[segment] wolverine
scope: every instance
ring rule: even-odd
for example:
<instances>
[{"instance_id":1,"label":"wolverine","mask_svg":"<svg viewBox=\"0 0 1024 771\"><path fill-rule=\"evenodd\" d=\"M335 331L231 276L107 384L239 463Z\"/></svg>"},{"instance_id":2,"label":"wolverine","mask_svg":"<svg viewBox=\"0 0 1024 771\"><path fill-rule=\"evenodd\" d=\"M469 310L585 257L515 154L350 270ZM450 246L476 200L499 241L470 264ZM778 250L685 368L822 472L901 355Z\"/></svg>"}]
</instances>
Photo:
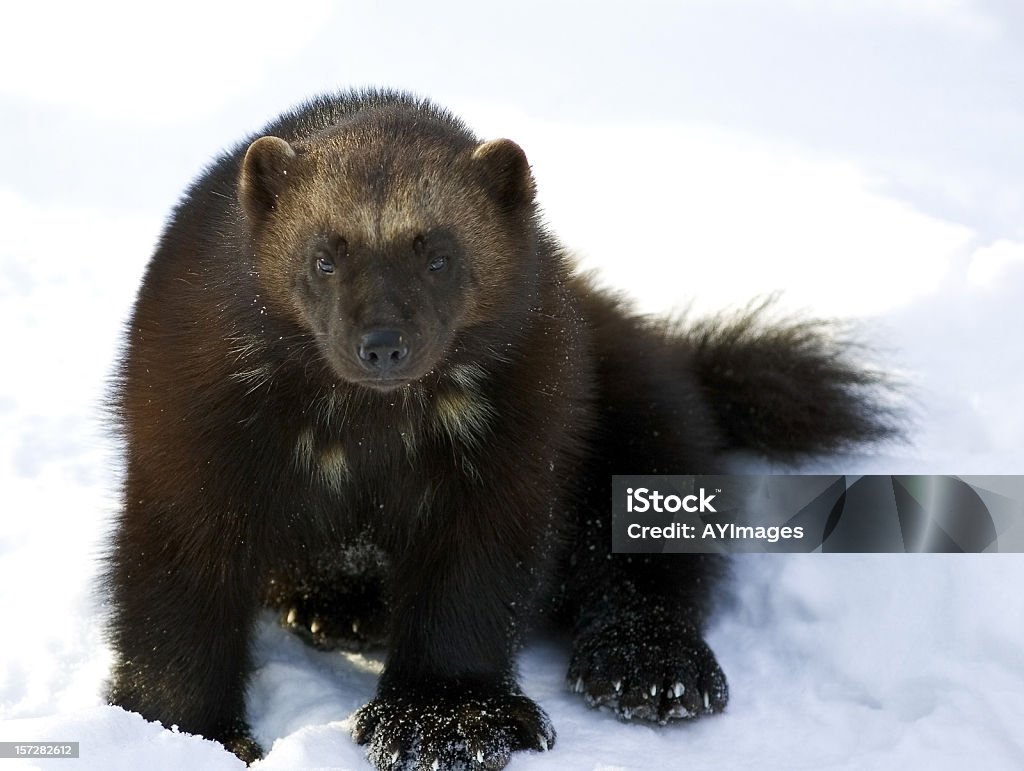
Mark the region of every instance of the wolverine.
<instances>
[{"instance_id":1,"label":"wolverine","mask_svg":"<svg viewBox=\"0 0 1024 771\"><path fill-rule=\"evenodd\" d=\"M263 756L244 715L255 621L263 606L278 610L282 623L323 649L385 645L386 659L375 697L352 716L353 734L377 769L500 769L516 750L552 750L557 735L544 711L519 686L514 658L526 632L539 619L566 630L571 641L566 684L587 702L629 720L665 723L718 714L729 699L726 679L703 635L724 564L713 555L628 555L611 553L610 503L612 474L718 473L729 451L744 450L780 460L833 451L888 434L878 374L856 364L832 325L810 320L773 320L762 306L687 324L646 318L575 272L565 250L543 224L527 155L510 139L481 140L449 112L409 94L363 90L317 98L285 114L213 162L189 188L169 219L139 289L110 403L125 455L123 495L103 575L113 656L109 702L222 743L248 763Z\"/></svg>"}]
</instances>

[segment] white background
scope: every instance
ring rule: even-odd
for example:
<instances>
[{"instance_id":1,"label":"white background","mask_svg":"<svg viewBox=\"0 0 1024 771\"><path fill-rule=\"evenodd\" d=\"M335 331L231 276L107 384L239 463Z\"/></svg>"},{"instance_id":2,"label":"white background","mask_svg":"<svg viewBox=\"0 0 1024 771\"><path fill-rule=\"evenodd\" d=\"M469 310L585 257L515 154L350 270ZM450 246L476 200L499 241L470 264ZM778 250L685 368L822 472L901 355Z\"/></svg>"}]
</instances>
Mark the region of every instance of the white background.
<instances>
[{"instance_id":1,"label":"white background","mask_svg":"<svg viewBox=\"0 0 1024 771\"><path fill-rule=\"evenodd\" d=\"M833 472L1022 473L1024 350L1024 12L1016 2L917 0L708 2L558 3L178 3L161 8L140 4L25 2L6 11L0 34L0 606L0 740L79 740L83 757L60 768L234 768L239 764L215 744L164 729L102 703L102 684L108 662L92 580L116 503L117 455L102 426L99 405L139 279L168 212L183 188L216 153L306 96L349 86L382 85L411 89L453 109L484 137L510 136L530 155L549 223L605 284L627 290L644 310L715 309L783 289L782 307L860 319L881 365L908 381L916 423L907 442L812 464ZM522 658L526 688L552 715L560 736L553 753L515 757L511 769L726 768L791 769L1018 768L1024 765L1023 559L1018 556L893 556L762 558L742 560L711 634L734 691L728 714L700 724L660 728L626 725L587 709L562 686L567 652L552 640L534 643ZM258 736L271 751L261 768L367 768L343 721L373 693L375 663L312 652L268 623L263 628L249 711Z\"/></svg>"}]
</instances>

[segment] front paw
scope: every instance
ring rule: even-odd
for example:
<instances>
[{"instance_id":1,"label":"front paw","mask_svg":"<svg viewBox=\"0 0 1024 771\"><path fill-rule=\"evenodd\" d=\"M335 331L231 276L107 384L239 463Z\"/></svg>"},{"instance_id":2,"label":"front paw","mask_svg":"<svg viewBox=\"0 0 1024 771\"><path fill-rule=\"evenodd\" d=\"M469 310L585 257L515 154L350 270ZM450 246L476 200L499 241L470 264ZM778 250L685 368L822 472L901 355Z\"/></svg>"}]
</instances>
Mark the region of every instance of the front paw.
<instances>
[{"instance_id":1,"label":"front paw","mask_svg":"<svg viewBox=\"0 0 1024 771\"><path fill-rule=\"evenodd\" d=\"M357 743L368 745L367 757L379 771L445 770L452 771L492 771L505 767L513 751L526 750L547 751L555 742L555 732L547 716L539 706L511 686L479 687L469 688L446 684L439 687L391 687L356 712L353 719L353 736Z\"/></svg>"},{"instance_id":2,"label":"front paw","mask_svg":"<svg viewBox=\"0 0 1024 771\"><path fill-rule=\"evenodd\" d=\"M624 720L638 719L663 724L676 719L690 719L723 711L728 699L728 688L725 676L710 649L696 630L684 623L640 617L592 624L576 636L567 681L571 689L582 694L591 706L609 708Z\"/></svg>"},{"instance_id":3,"label":"front paw","mask_svg":"<svg viewBox=\"0 0 1024 771\"><path fill-rule=\"evenodd\" d=\"M239 721L226 731L221 733L220 740L227 750L233 753L248 765L264 757L264 753L261 747L252 737L247 726L243 722Z\"/></svg>"}]
</instances>

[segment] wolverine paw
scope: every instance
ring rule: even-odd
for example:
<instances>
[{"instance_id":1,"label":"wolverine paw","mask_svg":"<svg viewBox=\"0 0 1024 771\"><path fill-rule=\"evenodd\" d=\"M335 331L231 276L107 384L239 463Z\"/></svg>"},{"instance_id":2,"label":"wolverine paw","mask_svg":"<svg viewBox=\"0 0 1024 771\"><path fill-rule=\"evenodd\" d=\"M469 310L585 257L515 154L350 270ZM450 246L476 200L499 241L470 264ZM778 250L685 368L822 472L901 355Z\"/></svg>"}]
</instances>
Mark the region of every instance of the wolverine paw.
<instances>
[{"instance_id":1,"label":"wolverine paw","mask_svg":"<svg viewBox=\"0 0 1024 771\"><path fill-rule=\"evenodd\" d=\"M279 618L282 626L296 634L309 644L321 650L341 650L357 652L381 645L385 641L387 624L386 605L376 596L347 595L335 602L325 602L316 594L297 595L284 604Z\"/></svg>"},{"instance_id":2,"label":"wolverine paw","mask_svg":"<svg viewBox=\"0 0 1024 771\"><path fill-rule=\"evenodd\" d=\"M280 624L301 638L308 644L321 650L339 650L358 652L380 645L383 638L383 631L373 626L372 622L367 622L357 618L340 618L336 616L322 616L299 604L295 604L283 610L280 616Z\"/></svg>"},{"instance_id":3,"label":"wolverine paw","mask_svg":"<svg viewBox=\"0 0 1024 771\"><path fill-rule=\"evenodd\" d=\"M582 693L589 706L612 709L623 720L641 720L663 724L675 719L690 719L723 711L729 698L726 679L711 650L698 633L684 624L638 624L632 619L628 622L598 624L577 636L567 677L570 689Z\"/></svg>"},{"instance_id":4,"label":"wolverine paw","mask_svg":"<svg viewBox=\"0 0 1024 771\"><path fill-rule=\"evenodd\" d=\"M545 751L554 745L555 733L549 719L542 709L526 696L509 690L482 691L454 688L390 691L385 695L379 695L355 713L353 721L353 737L357 743L367 745L367 757L378 771L493 771L504 768L513 752L521 750Z\"/></svg>"},{"instance_id":5,"label":"wolverine paw","mask_svg":"<svg viewBox=\"0 0 1024 771\"><path fill-rule=\"evenodd\" d=\"M248 765L264 757L264 753L261 747L251 736L247 727L241 726L231 730L220 738L225 748L237 756Z\"/></svg>"}]
</instances>

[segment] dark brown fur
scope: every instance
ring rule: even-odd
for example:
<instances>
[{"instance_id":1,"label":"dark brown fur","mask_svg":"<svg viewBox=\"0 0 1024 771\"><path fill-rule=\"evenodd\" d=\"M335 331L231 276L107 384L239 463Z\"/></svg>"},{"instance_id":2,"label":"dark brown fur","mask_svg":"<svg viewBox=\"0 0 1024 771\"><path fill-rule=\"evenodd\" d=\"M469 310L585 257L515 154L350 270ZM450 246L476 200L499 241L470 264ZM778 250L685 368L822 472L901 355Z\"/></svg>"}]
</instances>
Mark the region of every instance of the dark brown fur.
<instances>
[{"instance_id":1,"label":"dark brown fur","mask_svg":"<svg viewBox=\"0 0 1024 771\"><path fill-rule=\"evenodd\" d=\"M113 703L221 741L246 760L260 756L244 721L253 619L262 601L280 608L285 622L320 646L365 645L386 637L389 653L376 698L356 715L356 736L377 768L500 768L513 750L550 748L555 734L546 717L516 684L513 659L526 620L547 610L573 630L569 685L625 717L664 721L721 711L727 699L726 681L701 635L719 563L710 557L630 557L610 554L609 506L611 473L713 473L729 446L786 454L825 450L885 433L859 389L872 379L843 363L812 324L759 328L756 315L669 334L572 275L563 251L539 223L530 171L522 151L507 139L483 144L447 113L406 95L372 92L319 99L283 117L215 162L188 191L166 229L139 294L114 399L128 459L122 512L108 565L112 643L117 656L109 694Z\"/></svg>"}]
</instances>

